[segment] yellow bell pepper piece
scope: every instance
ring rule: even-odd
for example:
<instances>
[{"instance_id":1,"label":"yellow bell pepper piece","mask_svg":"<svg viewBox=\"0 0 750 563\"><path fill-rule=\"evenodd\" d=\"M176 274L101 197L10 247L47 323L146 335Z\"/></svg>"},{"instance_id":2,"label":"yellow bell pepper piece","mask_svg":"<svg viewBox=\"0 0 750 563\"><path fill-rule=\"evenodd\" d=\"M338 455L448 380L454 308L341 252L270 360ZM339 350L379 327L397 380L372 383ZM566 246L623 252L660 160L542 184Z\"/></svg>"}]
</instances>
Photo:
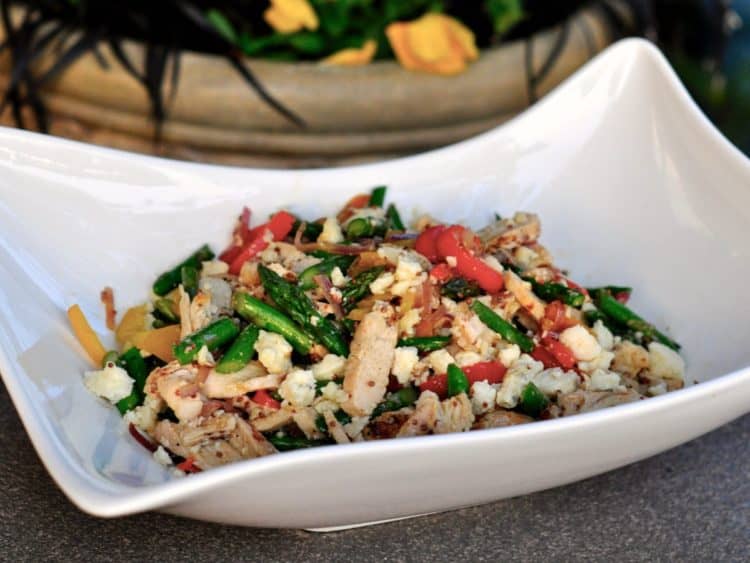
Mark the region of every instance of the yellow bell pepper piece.
<instances>
[{"instance_id":1,"label":"yellow bell pepper piece","mask_svg":"<svg viewBox=\"0 0 750 563\"><path fill-rule=\"evenodd\" d=\"M170 325L162 328L140 332L133 335L132 340L132 344L142 350L150 353L156 356L164 362L174 361L173 346L180 341L180 325Z\"/></svg>"},{"instance_id":2,"label":"yellow bell pepper piece","mask_svg":"<svg viewBox=\"0 0 750 563\"><path fill-rule=\"evenodd\" d=\"M77 339L86 352L93 364L97 369L101 368L102 362L106 351L97 334L94 332L80 308L76 303L67 310L67 315L74 333Z\"/></svg>"},{"instance_id":3,"label":"yellow bell pepper piece","mask_svg":"<svg viewBox=\"0 0 750 563\"><path fill-rule=\"evenodd\" d=\"M320 63L331 65L354 66L366 65L371 62L377 50L377 42L371 39L366 41L360 48L349 48L341 50L323 59Z\"/></svg>"},{"instance_id":4,"label":"yellow bell pepper piece","mask_svg":"<svg viewBox=\"0 0 750 563\"><path fill-rule=\"evenodd\" d=\"M127 344L133 344L133 338L135 334L148 330L147 320L148 318L148 308L146 304L132 307L126 311L115 331L116 340L121 349L125 350Z\"/></svg>"},{"instance_id":5,"label":"yellow bell pepper piece","mask_svg":"<svg viewBox=\"0 0 750 563\"><path fill-rule=\"evenodd\" d=\"M264 19L273 29L284 34L293 33L303 29L314 30L318 28L319 24L318 18L313 8L307 0L271 0L270 6L264 13Z\"/></svg>"}]
</instances>

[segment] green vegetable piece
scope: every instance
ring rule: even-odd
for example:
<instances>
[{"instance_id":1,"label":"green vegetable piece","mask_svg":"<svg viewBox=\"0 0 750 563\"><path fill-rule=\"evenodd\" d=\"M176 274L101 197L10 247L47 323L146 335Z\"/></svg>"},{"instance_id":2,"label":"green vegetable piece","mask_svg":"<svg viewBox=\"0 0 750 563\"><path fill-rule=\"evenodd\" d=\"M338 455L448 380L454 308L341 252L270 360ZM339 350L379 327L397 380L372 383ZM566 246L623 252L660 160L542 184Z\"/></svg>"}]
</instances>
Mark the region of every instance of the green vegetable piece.
<instances>
[{"instance_id":1,"label":"green vegetable piece","mask_svg":"<svg viewBox=\"0 0 750 563\"><path fill-rule=\"evenodd\" d=\"M311 222L305 222L305 227L303 231L303 236L309 240L313 241L317 240L323 229L323 225L319 223ZM301 226L303 222L301 219L297 218L294 223L291 232L294 236Z\"/></svg>"},{"instance_id":2,"label":"green vegetable piece","mask_svg":"<svg viewBox=\"0 0 750 563\"><path fill-rule=\"evenodd\" d=\"M237 34L232 24L226 16L221 11L214 9L208 9L205 14L206 19L210 22L219 35L220 35L229 42L233 44L237 44Z\"/></svg>"},{"instance_id":3,"label":"green vegetable piece","mask_svg":"<svg viewBox=\"0 0 750 563\"><path fill-rule=\"evenodd\" d=\"M302 271L298 278L298 284L301 289L305 290L309 290L316 287L315 276L320 275L330 275L334 268L338 267L344 274L357 257L355 256L339 255L335 255L309 267Z\"/></svg>"},{"instance_id":4,"label":"green vegetable piece","mask_svg":"<svg viewBox=\"0 0 750 563\"><path fill-rule=\"evenodd\" d=\"M677 351L682 347L679 344L659 331L650 323L640 317L626 306L618 301L608 291L596 291L594 295L597 306L601 312L615 322L633 331L642 333L645 339L655 340Z\"/></svg>"},{"instance_id":5,"label":"green vegetable piece","mask_svg":"<svg viewBox=\"0 0 750 563\"><path fill-rule=\"evenodd\" d=\"M463 278L457 277L459 278L453 278L443 284L440 290L441 295L449 298L455 301L460 301L470 297L474 297L481 294L481 289L477 283L469 281Z\"/></svg>"},{"instance_id":6,"label":"green vegetable piece","mask_svg":"<svg viewBox=\"0 0 750 563\"><path fill-rule=\"evenodd\" d=\"M180 317L173 311L173 303L171 300L164 298L160 298L155 301L154 306L154 312L166 322L170 324L175 324L180 322Z\"/></svg>"},{"instance_id":7,"label":"green vegetable piece","mask_svg":"<svg viewBox=\"0 0 750 563\"><path fill-rule=\"evenodd\" d=\"M257 269L264 288L273 301L307 332L311 334L331 352L341 356L348 356L349 349L342 330L332 321L322 316L301 288L289 282L262 264Z\"/></svg>"},{"instance_id":8,"label":"green vegetable piece","mask_svg":"<svg viewBox=\"0 0 750 563\"><path fill-rule=\"evenodd\" d=\"M633 291L631 287L623 286L617 286L609 285L596 288L588 288L589 293L593 295L598 293L602 291L608 292L614 296L624 293L629 295Z\"/></svg>"},{"instance_id":9,"label":"green vegetable piece","mask_svg":"<svg viewBox=\"0 0 750 563\"><path fill-rule=\"evenodd\" d=\"M369 202L369 207L383 207L387 190L387 186L378 186L371 191L371 196Z\"/></svg>"},{"instance_id":10,"label":"green vegetable piece","mask_svg":"<svg viewBox=\"0 0 750 563\"><path fill-rule=\"evenodd\" d=\"M533 292L542 299L549 302L557 300L561 301L567 305L577 308L581 307L585 300L584 294L569 288L562 284L553 282L539 283L534 279L526 276L524 279L531 283Z\"/></svg>"},{"instance_id":11,"label":"green vegetable piece","mask_svg":"<svg viewBox=\"0 0 750 563\"><path fill-rule=\"evenodd\" d=\"M117 363L119 356L118 352L113 350L109 350L104 356L102 360L102 368L106 367L109 362Z\"/></svg>"},{"instance_id":12,"label":"green vegetable piece","mask_svg":"<svg viewBox=\"0 0 750 563\"><path fill-rule=\"evenodd\" d=\"M183 266L181 269L181 283L185 292L193 299L196 295L198 291L199 277L198 269L191 266Z\"/></svg>"},{"instance_id":13,"label":"green vegetable piece","mask_svg":"<svg viewBox=\"0 0 750 563\"><path fill-rule=\"evenodd\" d=\"M503 319L488 307L479 301L475 300L471 306L472 310L476 313L480 320L492 330L496 332L508 342L518 345L522 351L528 353L532 352L535 346L533 340L524 334L511 324Z\"/></svg>"},{"instance_id":14,"label":"green vegetable piece","mask_svg":"<svg viewBox=\"0 0 750 563\"><path fill-rule=\"evenodd\" d=\"M346 226L346 239L351 240L373 236L375 233L375 227L373 223L370 219L363 217L359 217L349 222Z\"/></svg>"},{"instance_id":15,"label":"green vegetable piece","mask_svg":"<svg viewBox=\"0 0 750 563\"><path fill-rule=\"evenodd\" d=\"M141 404L144 396L143 392L148 374L148 369L139 349L132 347L120 356L116 363L120 367L125 370L134 381L133 388L130 395L117 402L116 407L122 415Z\"/></svg>"},{"instance_id":16,"label":"green vegetable piece","mask_svg":"<svg viewBox=\"0 0 750 563\"><path fill-rule=\"evenodd\" d=\"M278 451L287 451L321 446L329 444L331 443L329 441L317 440L311 440L304 438L285 436L271 435L268 440Z\"/></svg>"},{"instance_id":17,"label":"green vegetable piece","mask_svg":"<svg viewBox=\"0 0 750 563\"><path fill-rule=\"evenodd\" d=\"M235 293L233 297L233 308L240 316L265 330L279 334L284 337L299 354L307 355L313 345L313 339L281 311L246 293Z\"/></svg>"},{"instance_id":18,"label":"green vegetable piece","mask_svg":"<svg viewBox=\"0 0 750 563\"><path fill-rule=\"evenodd\" d=\"M370 293L370 285L384 270L384 266L378 266L364 271L359 274L352 280L341 290L342 294L342 307L345 312L348 312L355 307L358 302Z\"/></svg>"},{"instance_id":19,"label":"green vegetable piece","mask_svg":"<svg viewBox=\"0 0 750 563\"><path fill-rule=\"evenodd\" d=\"M175 358L182 364L186 364L195 360L201 348L205 345L209 351L213 352L227 345L234 340L238 336L239 332L237 325L232 319L226 318L222 318L212 323L200 330L189 335L173 347Z\"/></svg>"},{"instance_id":20,"label":"green vegetable piece","mask_svg":"<svg viewBox=\"0 0 750 563\"><path fill-rule=\"evenodd\" d=\"M165 327L173 324L175 323L170 323L163 320L162 318L157 317L153 320L152 325L152 329L157 329Z\"/></svg>"},{"instance_id":21,"label":"green vegetable piece","mask_svg":"<svg viewBox=\"0 0 750 563\"><path fill-rule=\"evenodd\" d=\"M184 266L188 266L199 269L203 261L207 261L213 259L215 255L208 245L204 245L185 260L170 270L160 275L154 283L152 288L154 293L159 296L164 296L178 286L182 282L181 271Z\"/></svg>"},{"instance_id":22,"label":"green vegetable piece","mask_svg":"<svg viewBox=\"0 0 750 563\"><path fill-rule=\"evenodd\" d=\"M416 337L404 338L398 341L397 346L400 347L407 347L412 346L423 352L431 352L443 348L450 342L451 338L450 336L434 336L430 337Z\"/></svg>"},{"instance_id":23,"label":"green vegetable piece","mask_svg":"<svg viewBox=\"0 0 750 563\"><path fill-rule=\"evenodd\" d=\"M447 369L447 378L448 396L450 397L464 393L468 393L470 385L468 379L463 371L455 364L450 364Z\"/></svg>"},{"instance_id":24,"label":"green vegetable piece","mask_svg":"<svg viewBox=\"0 0 750 563\"><path fill-rule=\"evenodd\" d=\"M370 416L374 418L386 412L398 410L404 407L413 405L418 399L418 392L412 387L405 387L393 393L392 393L382 402L377 405Z\"/></svg>"},{"instance_id":25,"label":"green vegetable piece","mask_svg":"<svg viewBox=\"0 0 750 563\"><path fill-rule=\"evenodd\" d=\"M216 366L215 371L222 374L236 373L245 367L250 361L255 353L254 346L259 334L259 328L253 325L248 325L238 336Z\"/></svg>"},{"instance_id":26,"label":"green vegetable piece","mask_svg":"<svg viewBox=\"0 0 750 563\"><path fill-rule=\"evenodd\" d=\"M549 403L548 399L533 382L529 382L522 391L520 397L520 409L526 414L534 418L539 418L540 414L542 413Z\"/></svg>"},{"instance_id":27,"label":"green vegetable piece","mask_svg":"<svg viewBox=\"0 0 750 563\"><path fill-rule=\"evenodd\" d=\"M398 231L405 231L406 228L396 207L394 204L390 204L386 211L386 217L388 221L390 229Z\"/></svg>"},{"instance_id":28,"label":"green vegetable piece","mask_svg":"<svg viewBox=\"0 0 750 563\"><path fill-rule=\"evenodd\" d=\"M341 409L340 409L336 411L335 410L334 415L338 422L343 425L348 424L351 420L351 416ZM328 426L323 415L322 414L316 417L315 423L316 427L321 433L328 434ZM325 383L328 384L327 380Z\"/></svg>"}]
</instances>

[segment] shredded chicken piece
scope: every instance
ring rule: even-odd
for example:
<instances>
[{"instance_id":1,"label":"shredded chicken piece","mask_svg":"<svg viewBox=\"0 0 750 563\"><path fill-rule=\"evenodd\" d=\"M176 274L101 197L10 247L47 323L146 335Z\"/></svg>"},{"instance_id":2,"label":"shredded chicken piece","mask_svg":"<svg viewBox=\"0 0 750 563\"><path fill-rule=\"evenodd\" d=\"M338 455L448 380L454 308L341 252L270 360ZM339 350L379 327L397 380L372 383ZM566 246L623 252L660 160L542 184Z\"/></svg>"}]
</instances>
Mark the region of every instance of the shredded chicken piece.
<instances>
[{"instance_id":1,"label":"shredded chicken piece","mask_svg":"<svg viewBox=\"0 0 750 563\"><path fill-rule=\"evenodd\" d=\"M340 422L336 418L332 411L326 411L323 415L329 432L330 434L338 444L343 444L350 443L349 438Z\"/></svg>"},{"instance_id":2,"label":"shredded chicken piece","mask_svg":"<svg viewBox=\"0 0 750 563\"><path fill-rule=\"evenodd\" d=\"M506 270L504 273L505 284L507 288L519 302L523 308L527 310L538 323L544 316L546 304L533 293L530 283L523 280L511 270Z\"/></svg>"},{"instance_id":3,"label":"shredded chicken piece","mask_svg":"<svg viewBox=\"0 0 750 563\"><path fill-rule=\"evenodd\" d=\"M441 407L439 398L433 391L423 391L420 396L415 406L414 412L405 422L395 437L405 437L429 434L433 432L441 413Z\"/></svg>"},{"instance_id":4,"label":"shredded chicken piece","mask_svg":"<svg viewBox=\"0 0 750 563\"><path fill-rule=\"evenodd\" d=\"M614 348L614 358L611 366L613 370L631 377L637 376L640 371L649 368L649 352L643 347L626 340L624 340Z\"/></svg>"},{"instance_id":5,"label":"shredded chicken piece","mask_svg":"<svg viewBox=\"0 0 750 563\"><path fill-rule=\"evenodd\" d=\"M372 311L366 314L356 330L350 349L350 355L346 363L343 389L349 394L349 398L341 407L351 416L369 415L384 396L389 378L390 367L393 362L398 335L398 328L394 321L395 313L392 307L377 301Z\"/></svg>"},{"instance_id":6,"label":"shredded chicken piece","mask_svg":"<svg viewBox=\"0 0 750 563\"><path fill-rule=\"evenodd\" d=\"M386 412L371 420L362 432L362 436L365 440L388 439L396 437L399 431L414 412L414 408L406 407L396 411L392 411Z\"/></svg>"},{"instance_id":7,"label":"shredded chicken piece","mask_svg":"<svg viewBox=\"0 0 750 563\"><path fill-rule=\"evenodd\" d=\"M190 315L191 309L191 300L189 295L183 289L182 285L178 286L179 296L179 304L178 302L179 309L181 330L180 333L180 338L183 339L194 332Z\"/></svg>"},{"instance_id":8,"label":"shredded chicken piece","mask_svg":"<svg viewBox=\"0 0 750 563\"><path fill-rule=\"evenodd\" d=\"M437 434L468 431L471 427L474 421L474 416L470 400L464 392L460 394L442 401L438 419L433 432Z\"/></svg>"},{"instance_id":9,"label":"shredded chicken piece","mask_svg":"<svg viewBox=\"0 0 750 563\"><path fill-rule=\"evenodd\" d=\"M472 429L483 429L504 427L533 422L534 418L512 411L503 409L499 409L479 416L472 426Z\"/></svg>"},{"instance_id":10,"label":"shredded chicken piece","mask_svg":"<svg viewBox=\"0 0 750 563\"><path fill-rule=\"evenodd\" d=\"M198 374L198 369L192 365L181 366L177 361L173 361L163 367L155 369L148 377L145 385L146 393L162 398L173 411L180 421L190 420L200 415L203 408L203 398L199 391L196 381Z\"/></svg>"},{"instance_id":11,"label":"shredded chicken piece","mask_svg":"<svg viewBox=\"0 0 750 563\"><path fill-rule=\"evenodd\" d=\"M258 407L254 411L250 418L251 423L258 431L263 432L275 431L279 429L293 421L293 413L287 409L270 409Z\"/></svg>"},{"instance_id":12,"label":"shredded chicken piece","mask_svg":"<svg viewBox=\"0 0 750 563\"><path fill-rule=\"evenodd\" d=\"M259 389L259 379L266 381L267 372L260 362L252 361L238 372L226 374L217 373L215 370L211 370L202 385L202 390L205 395L210 398L229 398L246 394L247 393ZM279 375L272 378L277 387L280 378Z\"/></svg>"},{"instance_id":13,"label":"shredded chicken piece","mask_svg":"<svg viewBox=\"0 0 750 563\"><path fill-rule=\"evenodd\" d=\"M558 397L557 408L551 410L551 416L568 416L581 413L588 412L635 401L644 398L641 394L631 389L624 391L589 391L579 390Z\"/></svg>"},{"instance_id":14,"label":"shredded chicken piece","mask_svg":"<svg viewBox=\"0 0 750 563\"><path fill-rule=\"evenodd\" d=\"M511 249L523 245L527 245L534 242L539 238L541 231L541 226L538 216L530 213L517 212L512 219L504 219L497 221L481 230L477 233L488 252L498 249Z\"/></svg>"},{"instance_id":15,"label":"shredded chicken piece","mask_svg":"<svg viewBox=\"0 0 750 563\"><path fill-rule=\"evenodd\" d=\"M316 421L318 415L314 408L310 407L294 408L293 420L295 423L308 439L319 439L323 437L321 433L317 428Z\"/></svg>"},{"instance_id":16,"label":"shredded chicken piece","mask_svg":"<svg viewBox=\"0 0 750 563\"><path fill-rule=\"evenodd\" d=\"M247 459L276 453L276 449L256 430L237 415L224 413L205 418L200 418L187 423L175 423L165 420L160 421L154 428L154 437L160 444L174 453L185 458L192 458L198 467L205 469L243 459Z\"/></svg>"}]
</instances>

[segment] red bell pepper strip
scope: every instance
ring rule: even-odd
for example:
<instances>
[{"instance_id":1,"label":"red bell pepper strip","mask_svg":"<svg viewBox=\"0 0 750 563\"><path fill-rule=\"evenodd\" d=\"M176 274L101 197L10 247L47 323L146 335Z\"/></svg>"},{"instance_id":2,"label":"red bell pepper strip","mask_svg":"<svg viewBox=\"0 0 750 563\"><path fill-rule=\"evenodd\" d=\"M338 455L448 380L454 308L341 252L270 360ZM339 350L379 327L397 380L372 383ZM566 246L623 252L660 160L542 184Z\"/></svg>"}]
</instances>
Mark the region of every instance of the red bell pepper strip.
<instances>
[{"instance_id":1,"label":"red bell pepper strip","mask_svg":"<svg viewBox=\"0 0 750 563\"><path fill-rule=\"evenodd\" d=\"M368 207L371 195L369 194L357 194L351 198L337 215L337 219L341 224L354 214L354 210Z\"/></svg>"},{"instance_id":2,"label":"red bell pepper strip","mask_svg":"<svg viewBox=\"0 0 750 563\"><path fill-rule=\"evenodd\" d=\"M248 240L251 232L249 226L250 224L251 212L248 207L243 207L241 215L232 235L232 244L220 254L219 259L229 264L234 260Z\"/></svg>"},{"instance_id":3,"label":"red bell pepper strip","mask_svg":"<svg viewBox=\"0 0 750 563\"><path fill-rule=\"evenodd\" d=\"M193 458L187 458L176 466L177 468L186 473L196 473L202 471L200 467L196 466Z\"/></svg>"},{"instance_id":4,"label":"red bell pepper strip","mask_svg":"<svg viewBox=\"0 0 750 563\"><path fill-rule=\"evenodd\" d=\"M467 229L459 225L453 225L438 235L435 245L440 258L454 257L456 261L456 269L463 277L477 282L482 289L489 293L497 293L504 287L503 275L470 252L463 243Z\"/></svg>"},{"instance_id":5,"label":"red bell pepper strip","mask_svg":"<svg viewBox=\"0 0 750 563\"><path fill-rule=\"evenodd\" d=\"M538 361L542 362L545 369L560 367L560 365L554 355L549 351L542 346L538 344L531 353L531 357Z\"/></svg>"},{"instance_id":6,"label":"red bell pepper strip","mask_svg":"<svg viewBox=\"0 0 750 563\"><path fill-rule=\"evenodd\" d=\"M469 381L470 385L479 381L485 381L490 384L496 384L502 382L508 369L501 363L494 361L488 361L484 362L480 362L467 366L461 368Z\"/></svg>"},{"instance_id":7,"label":"red bell pepper strip","mask_svg":"<svg viewBox=\"0 0 750 563\"><path fill-rule=\"evenodd\" d=\"M551 337L548 336L541 339L542 346L554 356L560 367L567 370L575 367L577 362L573 352L566 345Z\"/></svg>"},{"instance_id":8,"label":"red bell pepper strip","mask_svg":"<svg viewBox=\"0 0 750 563\"><path fill-rule=\"evenodd\" d=\"M566 305L560 301L556 300L546 305L544 316L541 323L543 331L548 332L553 332L558 333L567 328L576 324L576 320L566 316L567 310Z\"/></svg>"},{"instance_id":9,"label":"red bell pepper strip","mask_svg":"<svg viewBox=\"0 0 750 563\"><path fill-rule=\"evenodd\" d=\"M267 223L252 230L248 241L242 248L240 252L230 264L229 273L238 275L244 263L262 251L268 246L268 242L267 238L277 241L282 240L288 236L292 229L295 219L293 216L285 211L280 211L273 216ZM266 237L268 232L270 232L270 236Z\"/></svg>"},{"instance_id":10,"label":"red bell pepper strip","mask_svg":"<svg viewBox=\"0 0 750 563\"><path fill-rule=\"evenodd\" d=\"M447 397L448 389L447 374L437 374L430 377L419 386L421 392L426 391L431 391L437 394L441 398Z\"/></svg>"},{"instance_id":11,"label":"red bell pepper strip","mask_svg":"<svg viewBox=\"0 0 750 563\"><path fill-rule=\"evenodd\" d=\"M446 263L442 263L433 267L429 272L429 276L439 282L445 282L454 277L453 270Z\"/></svg>"},{"instance_id":12,"label":"red bell pepper strip","mask_svg":"<svg viewBox=\"0 0 750 563\"><path fill-rule=\"evenodd\" d=\"M440 259L436 246L437 237L448 228L442 224L437 226L429 227L418 236L415 242L415 250L424 256L433 263L438 262Z\"/></svg>"},{"instance_id":13,"label":"red bell pepper strip","mask_svg":"<svg viewBox=\"0 0 750 563\"><path fill-rule=\"evenodd\" d=\"M252 398L252 401L259 405L263 407L272 409L277 410L281 408L280 402L274 399L266 390L263 389L256 391Z\"/></svg>"}]
</instances>

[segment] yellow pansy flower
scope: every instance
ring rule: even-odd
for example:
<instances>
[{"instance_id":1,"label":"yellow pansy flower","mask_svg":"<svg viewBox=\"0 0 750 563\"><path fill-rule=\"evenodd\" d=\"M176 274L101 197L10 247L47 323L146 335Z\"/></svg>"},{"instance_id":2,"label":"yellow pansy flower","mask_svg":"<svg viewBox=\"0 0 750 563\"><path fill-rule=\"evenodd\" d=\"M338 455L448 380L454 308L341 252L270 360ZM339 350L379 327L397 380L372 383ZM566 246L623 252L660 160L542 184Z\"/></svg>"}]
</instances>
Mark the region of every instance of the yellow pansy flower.
<instances>
[{"instance_id":1,"label":"yellow pansy flower","mask_svg":"<svg viewBox=\"0 0 750 563\"><path fill-rule=\"evenodd\" d=\"M366 41L360 48L349 48L341 50L325 58L321 62L324 64L337 65L354 66L365 65L371 62L377 50L377 42L371 39Z\"/></svg>"},{"instance_id":2,"label":"yellow pansy flower","mask_svg":"<svg viewBox=\"0 0 750 563\"><path fill-rule=\"evenodd\" d=\"M418 19L410 22L397 22L389 25L386 29L386 35L399 62L405 69L448 75L459 73L466 69L468 63L478 58L479 52L476 46L474 35L469 29L456 19L446 15L437 13L428 13Z\"/></svg>"},{"instance_id":3,"label":"yellow pansy flower","mask_svg":"<svg viewBox=\"0 0 750 563\"><path fill-rule=\"evenodd\" d=\"M318 28L319 23L318 18L313 8L307 0L271 0L270 6L264 13L264 20L275 30L284 34L297 32L303 29L314 30Z\"/></svg>"}]
</instances>

